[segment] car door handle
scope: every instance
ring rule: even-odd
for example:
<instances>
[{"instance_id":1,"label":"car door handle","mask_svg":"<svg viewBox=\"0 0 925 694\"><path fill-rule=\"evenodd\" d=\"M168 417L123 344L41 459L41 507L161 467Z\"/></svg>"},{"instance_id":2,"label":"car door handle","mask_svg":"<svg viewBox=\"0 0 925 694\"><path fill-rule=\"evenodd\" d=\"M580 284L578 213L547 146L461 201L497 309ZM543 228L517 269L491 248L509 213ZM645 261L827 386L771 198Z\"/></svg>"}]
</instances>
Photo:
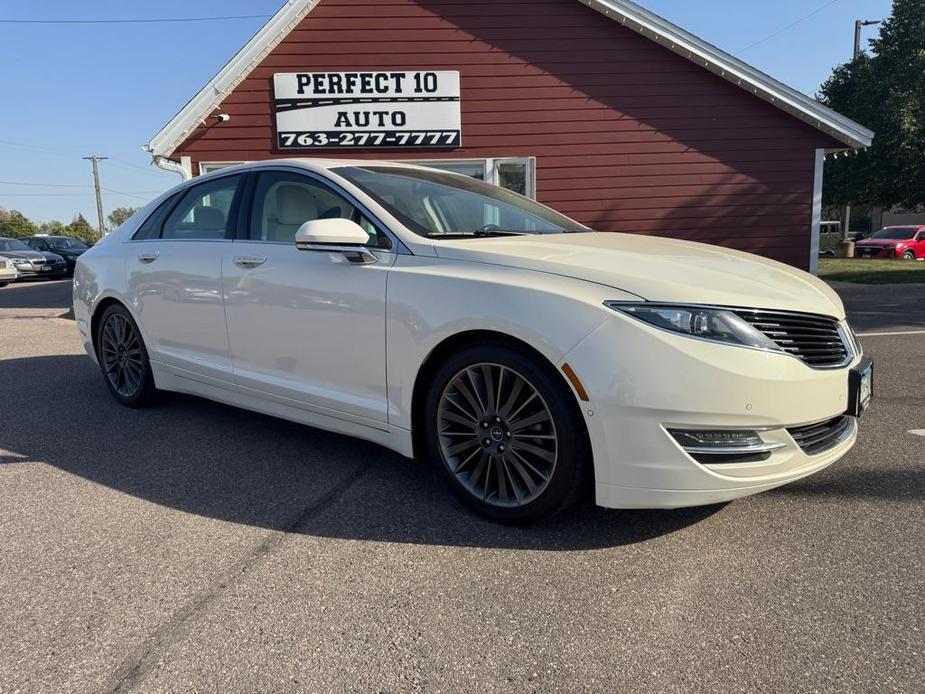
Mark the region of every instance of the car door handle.
<instances>
[{"instance_id":1,"label":"car door handle","mask_svg":"<svg viewBox=\"0 0 925 694\"><path fill-rule=\"evenodd\" d=\"M159 251L154 251L152 252L140 253L137 257L140 262L145 263L150 263L155 261L159 256Z\"/></svg>"},{"instance_id":2,"label":"car door handle","mask_svg":"<svg viewBox=\"0 0 925 694\"><path fill-rule=\"evenodd\" d=\"M266 262L267 258L266 256L237 256L232 260L235 264L241 267L255 267L261 265Z\"/></svg>"}]
</instances>

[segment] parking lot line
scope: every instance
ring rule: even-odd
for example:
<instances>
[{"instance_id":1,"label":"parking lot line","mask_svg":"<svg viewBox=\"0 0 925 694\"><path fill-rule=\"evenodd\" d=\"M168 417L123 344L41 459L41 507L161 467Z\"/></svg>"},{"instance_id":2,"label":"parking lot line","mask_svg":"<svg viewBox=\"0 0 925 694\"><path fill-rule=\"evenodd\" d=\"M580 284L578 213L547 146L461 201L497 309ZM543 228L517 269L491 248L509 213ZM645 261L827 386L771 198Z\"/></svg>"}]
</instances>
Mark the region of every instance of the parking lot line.
<instances>
[{"instance_id":1,"label":"parking lot line","mask_svg":"<svg viewBox=\"0 0 925 694\"><path fill-rule=\"evenodd\" d=\"M862 337L889 336L903 336L925 334L925 330L914 330L912 331L879 332L858 333L857 336Z\"/></svg>"}]
</instances>

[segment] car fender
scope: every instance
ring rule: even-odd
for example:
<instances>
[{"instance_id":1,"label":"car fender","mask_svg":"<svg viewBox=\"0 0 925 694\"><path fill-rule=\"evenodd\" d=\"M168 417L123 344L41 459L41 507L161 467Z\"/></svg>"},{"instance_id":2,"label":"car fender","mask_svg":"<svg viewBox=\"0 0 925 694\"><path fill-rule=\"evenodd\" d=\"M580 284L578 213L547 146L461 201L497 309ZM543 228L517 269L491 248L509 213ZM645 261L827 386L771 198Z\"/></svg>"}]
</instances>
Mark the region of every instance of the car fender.
<instances>
[{"instance_id":1,"label":"car fender","mask_svg":"<svg viewBox=\"0 0 925 694\"><path fill-rule=\"evenodd\" d=\"M493 332L517 339L531 346L556 368L569 350L611 315L603 305L606 300L639 300L637 296L595 283L546 273L494 265L416 256L400 256L390 272L387 293L387 379L389 424L411 430L414 387L418 374L432 352L447 339L471 331Z\"/></svg>"}]
</instances>

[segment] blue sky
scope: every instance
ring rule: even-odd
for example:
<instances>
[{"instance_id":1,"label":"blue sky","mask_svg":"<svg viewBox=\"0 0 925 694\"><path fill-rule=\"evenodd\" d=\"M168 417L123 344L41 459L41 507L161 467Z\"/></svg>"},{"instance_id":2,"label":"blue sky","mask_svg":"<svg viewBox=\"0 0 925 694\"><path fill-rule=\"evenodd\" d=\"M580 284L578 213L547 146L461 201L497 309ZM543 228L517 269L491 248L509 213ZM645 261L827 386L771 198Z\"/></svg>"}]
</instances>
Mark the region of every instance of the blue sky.
<instances>
[{"instance_id":1,"label":"blue sky","mask_svg":"<svg viewBox=\"0 0 925 694\"><path fill-rule=\"evenodd\" d=\"M94 224L96 217L89 162L80 158L93 152L111 157L100 164L105 208L140 205L179 181L177 176L152 167L142 146L259 28L265 20L256 18L215 22L156 24L0 24L0 59L3 95L0 110L0 206L20 210L34 220L71 219L79 210ZM777 0L770 2L727 0L637 0L648 8L811 96L835 65L850 58L855 18L881 19L890 13L890 0ZM283 0L160 0L156 3L126 2L119 0L44 0L40 3L0 3L0 19L117 19L271 15ZM766 38L818 9L814 15L772 37ZM875 35L876 28L865 29L865 39Z\"/></svg>"}]
</instances>

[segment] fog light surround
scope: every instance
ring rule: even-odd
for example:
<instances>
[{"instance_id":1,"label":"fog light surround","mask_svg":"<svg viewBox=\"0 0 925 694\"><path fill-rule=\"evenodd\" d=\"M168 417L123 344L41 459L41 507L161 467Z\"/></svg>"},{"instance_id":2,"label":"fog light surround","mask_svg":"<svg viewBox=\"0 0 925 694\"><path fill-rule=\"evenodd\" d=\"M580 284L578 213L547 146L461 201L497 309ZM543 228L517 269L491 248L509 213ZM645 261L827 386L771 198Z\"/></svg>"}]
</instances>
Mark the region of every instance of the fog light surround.
<instances>
[{"instance_id":1,"label":"fog light surround","mask_svg":"<svg viewBox=\"0 0 925 694\"><path fill-rule=\"evenodd\" d=\"M683 450L698 462L708 464L727 464L767 461L773 451L786 446L779 442L765 442L756 430L736 429L688 429L668 428L667 431Z\"/></svg>"}]
</instances>

